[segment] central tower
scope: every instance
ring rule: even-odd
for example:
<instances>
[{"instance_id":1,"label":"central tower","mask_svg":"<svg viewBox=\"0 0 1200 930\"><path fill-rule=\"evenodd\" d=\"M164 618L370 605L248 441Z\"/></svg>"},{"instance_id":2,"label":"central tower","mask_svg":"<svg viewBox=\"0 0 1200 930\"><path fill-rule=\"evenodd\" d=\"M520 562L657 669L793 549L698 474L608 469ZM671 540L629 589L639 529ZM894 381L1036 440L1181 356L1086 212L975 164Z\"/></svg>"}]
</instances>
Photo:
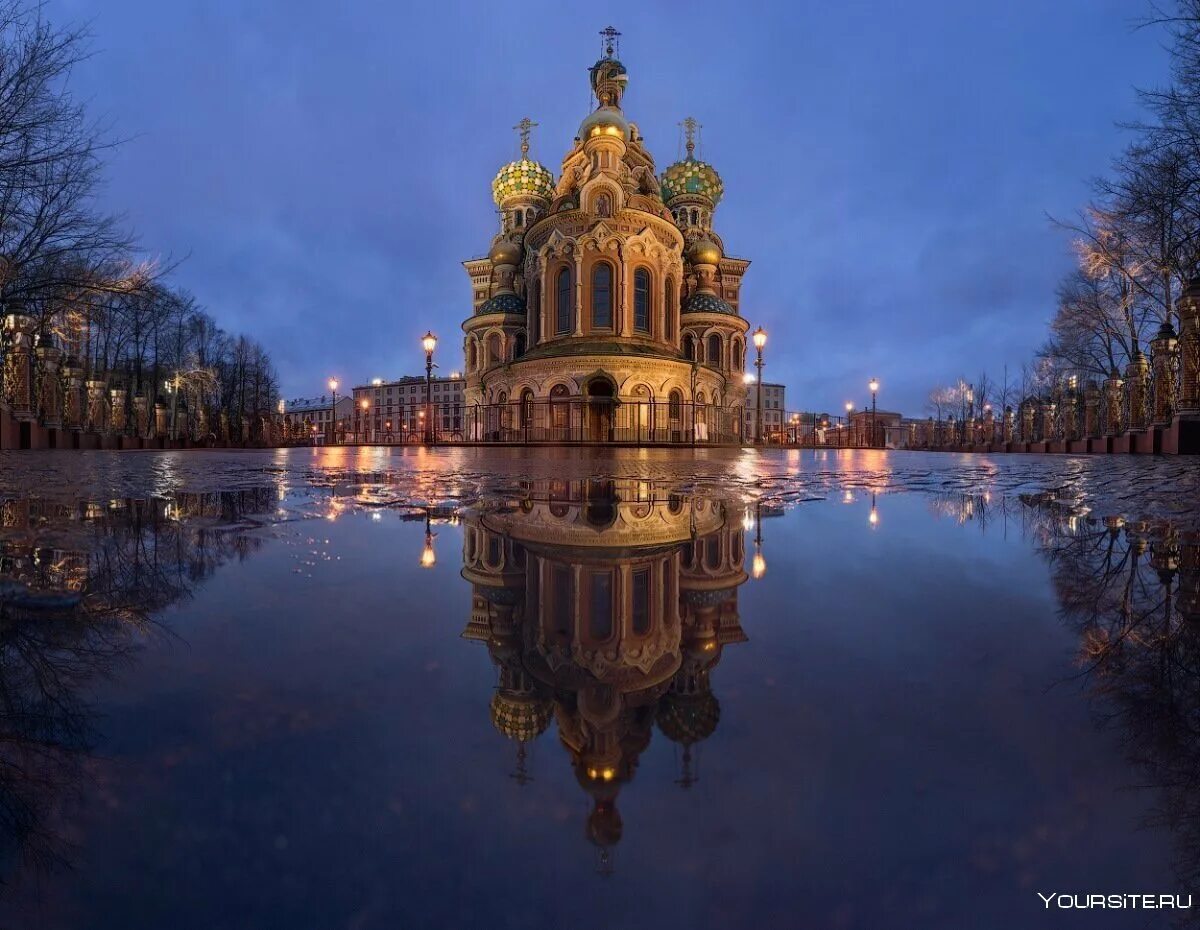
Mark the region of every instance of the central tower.
<instances>
[{"instance_id":1,"label":"central tower","mask_svg":"<svg viewBox=\"0 0 1200 930\"><path fill-rule=\"evenodd\" d=\"M746 323L738 311L741 280L749 261L729 257L711 223L724 188L716 169L695 157L697 122L685 119L686 156L659 175L638 126L627 118L622 107L628 82L627 68L616 56L616 29L602 31L603 56L588 70L595 107L582 122L557 175L529 157L531 131L537 124L525 117L518 125L521 158L501 168L491 186L501 223L486 257L463 262L474 288L473 314L464 322L468 419L476 440L698 442L740 439Z\"/></svg>"}]
</instances>

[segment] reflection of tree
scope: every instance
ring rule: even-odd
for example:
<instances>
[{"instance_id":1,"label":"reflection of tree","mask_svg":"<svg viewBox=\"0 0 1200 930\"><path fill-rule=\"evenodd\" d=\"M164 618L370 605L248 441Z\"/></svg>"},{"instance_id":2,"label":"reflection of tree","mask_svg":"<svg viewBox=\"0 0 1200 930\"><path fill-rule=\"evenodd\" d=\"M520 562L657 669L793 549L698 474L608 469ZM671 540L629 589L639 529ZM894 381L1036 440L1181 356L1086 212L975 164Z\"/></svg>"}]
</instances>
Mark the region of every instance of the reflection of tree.
<instances>
[{"instance_id":1,"label":"reflection of tree","mask_svg":"<svg viewBox=\"0 0 1200 930\"><path fill-rule=\"evenodd\" d=\"M1130 759L1162 793L1155 820L1169 828L1174 838L1176 867L1181 885L1190 889L1200 884L1200 533L1183 533L1169 523L1082 518L1054 508L1040 505L1038 534L1041 550L1049 562L1062 616L1080 636L1080 663L1093 691L1100 720L1119 731Z\"/></svg>"},{"instance_id":2,"label":"reflection of tree","mask_svg":"<svg viewBox=\"0 0 1200 930\"><path fill-rule=\"evenodd\" d=\"M266 489L225 494L182 495L166 500L123 500L64 507L30 499L0 503L0 874L11 872L21 860L39 869L64 861L67 851L55 835L50 814L77 790L94 737L93 713L86 696L91 683L109 674L141 646L155 612L189 593L229 558L242 558L262 541L244 532L249 515L270 510L274 493Z\"/></svg>"}]
</instances>

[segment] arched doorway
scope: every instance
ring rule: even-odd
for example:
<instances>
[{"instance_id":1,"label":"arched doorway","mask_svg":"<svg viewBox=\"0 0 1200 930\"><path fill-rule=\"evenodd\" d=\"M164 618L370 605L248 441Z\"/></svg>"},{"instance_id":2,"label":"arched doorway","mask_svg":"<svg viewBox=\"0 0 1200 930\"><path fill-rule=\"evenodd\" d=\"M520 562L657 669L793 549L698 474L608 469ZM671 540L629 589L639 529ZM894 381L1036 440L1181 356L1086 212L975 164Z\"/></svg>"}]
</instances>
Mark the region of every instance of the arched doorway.
<instances>
[{"instance_id":1,"label":"arched doorway","mask_svg":"<svg viewBox=\"0 0 1200 930\"><path fill-rule=\"evenodd\" d=\"M589 441L613 441L615 390L612 381L602 376L596 376L586 383L588 437Z\"/></svg>"}]
</instances>

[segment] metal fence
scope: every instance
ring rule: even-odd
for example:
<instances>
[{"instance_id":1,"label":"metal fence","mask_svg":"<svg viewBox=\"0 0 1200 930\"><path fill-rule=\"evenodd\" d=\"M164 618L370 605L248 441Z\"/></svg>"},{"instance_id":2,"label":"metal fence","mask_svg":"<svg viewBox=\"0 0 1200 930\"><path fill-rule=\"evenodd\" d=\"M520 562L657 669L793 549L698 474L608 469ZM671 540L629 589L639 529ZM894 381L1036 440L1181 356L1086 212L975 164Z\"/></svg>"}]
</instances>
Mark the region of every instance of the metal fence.
<instances>
[{"instance_id":1,"label":"metal fence","mask_svg":"<svg viewBox=\"0 0 1200 930\"><path fill-rule=\"evenodd\" d=\"M753 409L680 402L571 397L560 399L474 405L434 403L428 407L432 428L426 426L426 406L422 403L399 405L363 416L357 413L337 421L336 442L340 444L401 444L440 443L684 445L741 445L755 442L756 426ZM882 428L878 429L873 444L869 422L847 422L845 418L822 413L764 410L762 442L769 445L842 448L881 445ZM286 438L293 444L326 443L330 438L328 433L307 426Z\"/></svg>"}]
</instances>

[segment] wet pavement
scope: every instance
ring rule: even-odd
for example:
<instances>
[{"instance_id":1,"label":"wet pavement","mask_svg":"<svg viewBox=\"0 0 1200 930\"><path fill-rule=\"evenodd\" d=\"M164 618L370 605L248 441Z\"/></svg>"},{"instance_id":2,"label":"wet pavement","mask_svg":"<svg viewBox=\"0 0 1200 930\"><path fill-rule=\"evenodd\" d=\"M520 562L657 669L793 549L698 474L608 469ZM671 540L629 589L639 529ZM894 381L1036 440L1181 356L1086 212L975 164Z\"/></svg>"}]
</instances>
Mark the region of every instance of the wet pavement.
<instances>
[{"instance_id":1,"label":"wet pavement","mask_svg":"<svg viewBox=\"0 0 1200 930\"><path fill-rule=\"evenodd\" d=\"M1155 927L1187 924L1186 912L1046 909L1037 893L1192 894L1200 869L1200 538L1195 532L1197 465L1181 460L831 452L296 449L278 452L0 454L0 927L945 927Z\"/></svg>"}]
</instances>

